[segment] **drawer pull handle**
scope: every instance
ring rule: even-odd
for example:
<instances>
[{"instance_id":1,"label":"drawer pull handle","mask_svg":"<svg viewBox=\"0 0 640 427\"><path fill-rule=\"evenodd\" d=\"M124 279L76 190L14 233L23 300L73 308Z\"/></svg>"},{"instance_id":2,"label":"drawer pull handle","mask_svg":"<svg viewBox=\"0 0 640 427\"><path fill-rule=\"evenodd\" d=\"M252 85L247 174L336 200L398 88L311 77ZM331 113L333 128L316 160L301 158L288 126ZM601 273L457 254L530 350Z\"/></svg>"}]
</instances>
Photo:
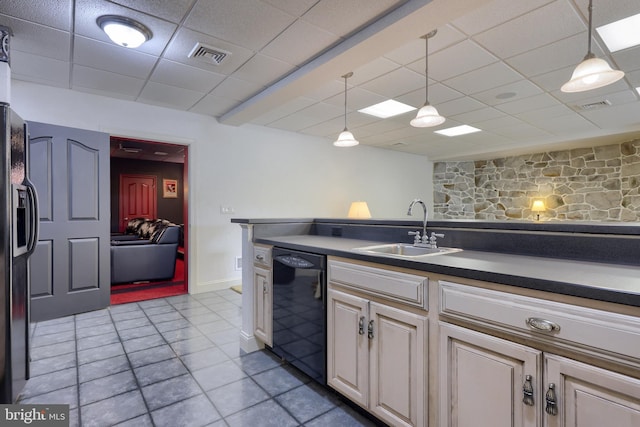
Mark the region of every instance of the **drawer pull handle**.
<instances>
[{"instance_id":1,"label":"drawer pull handle","mask_svg":"<svg viewBox=\"0 0 640 427\"><path fill-rule=\"evenodd\" d=\"M262 255L256 255L256 260L260 261L264 261L264 256Z\"/></svg>"},{"instance_id":2,"label":"drawer pull handle","mask_svg":"<svg viewBox=\"0 0 640 427\"><path fill-rule=\"evenodd\" d=\"M534 406L534 395L532 381L532 376L530 375L526 375L525 380L523 387L523 403L528 406Z\"/></svg>"},{"instance_id":3,"label":"drawer pull handle","mask_svg":"<svg viewBox=\"0 0 640 427\"><path fill-rule=\"evenodd\" d=\"M550 382L548 390L545 397L546 403L545 412L553 416L557 415L558 411L557 399L555 389L555 384Z\"/></svg>"},{"instance_id":4,"label":"drawer pull handle","mask_svg":"<svg viewBox=\"0 0 640 427\"><path fill-rule=\"evenodd\" d=\"M368 337L369 339L373 339L374 337L374 328L373 330L374 324L373 326L374 322L372 319L368 324Z\"/></svg>"},{"instance_id":5,"label":"drawer pull handle","mask_svg":"<svg viewBox=\"0 0 640 427\"><path fill-rule=\"evenodd\" d=\"M526 320L526 324L531 328L539 331L548 332L556 332L560 331L560 327L557 323L544 319L531 317Z\"/></svg>"},{"instance_id":6,"label":"drawer pull handle","mask_svg":"<svg viewBox=\"0 0 640 427\"><path fill-rule=\"evenodd\" d=\"M268 292L267 283L266 279L264 282L263 280L263 294L267 294Z\"/></svg>"},{"instance_id":7,"label":"drawer pull handle","mask_svg":"<svg viewBox=\"0 0 640 427\"><path fill-rule=\"evenodd\" d=\"M364 329L365 317L363 316L361 316L359 320L359 327L358 331L359 335L364 335Z\"/></svg>"}]
</instances>

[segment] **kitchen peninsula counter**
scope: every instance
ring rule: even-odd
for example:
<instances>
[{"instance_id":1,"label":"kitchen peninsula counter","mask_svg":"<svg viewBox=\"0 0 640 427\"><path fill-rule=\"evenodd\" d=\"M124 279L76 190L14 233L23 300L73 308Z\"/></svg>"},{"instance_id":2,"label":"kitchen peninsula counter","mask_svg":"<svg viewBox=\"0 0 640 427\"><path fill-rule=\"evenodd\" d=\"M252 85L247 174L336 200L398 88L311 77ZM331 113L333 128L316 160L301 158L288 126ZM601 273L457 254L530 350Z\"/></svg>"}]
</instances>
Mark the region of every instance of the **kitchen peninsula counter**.
<instances>
[{"instance_id":1,"label":"kitchen peninsula counter","mask_svg":"<svg viewBox=\"0 0 640 427\"><path fill-rule=\"evenodd\" d=\"M410 243L410 237L406 236L406 229L418 229L416 221L379 221L368 230L357 230L357 238L351 238L348 229L354 221L340 221L340 232L344 236L318 235L322 233L329 234L337 231L336 220L327 220L328 230L322 230L323 221L311 220L233 220L237 223L271 227L275 224L295 224L296 234L264 235L257 231L254 236L254 242L292 249L404 268L513 286L523 288L640 307L640 265L629 265L610 262L596 262L586 256L587 260L560 258L552 255L540 256L496 252L484 250L467 249L463 245L447 244L446 239L442 239L441 247L460 247L463 251L408 259L360 252L354 249L378 244L403 242ZM613 227L587 228L596 231L595 236L586 236L597 238L601 234L605 246L621 246L617 240L611 242L612 230L617 231L626 229L617 225ZM459 223L434 222L429 224L428 230L440 232L448 226L453 230L461 228ZM536 223L521 231L520 238L536 233ZM578 236L572 228L563 223L562 228L567 228L567 238L574 239ZM640 245L637 236L622 232L620 238L633 238L631 242ZM402 234L388 231L380 228L402 228ZM550 234L561 234L551 226ZM589 250L591 246L598 247L597 243L580 249ZM277 227L269 231L283 231ZM627 227L634 232L638 228ZM576 254L571 252L572 258L577 258ZM308 229L300 228L305 223ZM623 241L622 246L630 242Z\"/></svg>"}]
</instances>

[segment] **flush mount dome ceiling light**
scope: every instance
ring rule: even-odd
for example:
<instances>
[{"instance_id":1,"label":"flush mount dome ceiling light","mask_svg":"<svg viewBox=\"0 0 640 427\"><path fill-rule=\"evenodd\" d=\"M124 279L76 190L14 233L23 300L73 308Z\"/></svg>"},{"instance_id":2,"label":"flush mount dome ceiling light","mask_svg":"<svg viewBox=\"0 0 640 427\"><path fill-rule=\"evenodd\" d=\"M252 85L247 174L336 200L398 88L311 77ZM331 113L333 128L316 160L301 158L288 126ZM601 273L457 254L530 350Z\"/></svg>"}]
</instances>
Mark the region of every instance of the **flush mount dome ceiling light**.
<instances>
[{"instance_id":1,"label":"flush mount dome ceiling light","mask_svg":"<svg viewBox=\"0 0 640 427\"><path fill-rule=\"evenodd\" d=\"M347 79L353 76L353 72L350 72L344 75L343 74L345 88L344 91L344 130L339 134L338 139L332 144L337 147L350 147L358 145L359 143L355 138L351 132L347 128Z\"/></svg>"},{"instance_id":2,"label":"flush mount dome ceiling light","mask_svg":"<svg viewBox=\"0 0 640 427\"><path fill-rule=\"evenodd\" d=\"M412 127L431 127L439 125L445 122L446 119L438 113L437 109L431 105L428 100L428 39L436 35L437 30L433 30L424 36L425 42L425 104L421 107L416 116L410 123Z\"/></svg>"},{"instance_id":3,"label":"flush mount dome ceiling light","mask_svg":"<svg viewBox=\"0 0 640 427\"><path fill-rule=\"evenodd\" d=\"M96 21L98 25L108 36L113 42L121 46L129 48L136 48L152 38L152 32L144 25L130 18L114 15L104 15L99 17Z\"/></svg>"},{"instance_id":4,"label":"flush mount dome ceiling light","mask_svg":"<svg viewBox=\"0 0 640 427\"><path fill-rule=\"evenodd\" d=\"M589 0L588 12L589 16L588 31L588 51L583 60L575 69L570 80L561 87L561 91L568 93L580 92L598 88L614 83L624 77L625 73L619 70L613 70L605 60L595 57L591 50L592 34L592 0Z\"/></svg>"}]
</instances>

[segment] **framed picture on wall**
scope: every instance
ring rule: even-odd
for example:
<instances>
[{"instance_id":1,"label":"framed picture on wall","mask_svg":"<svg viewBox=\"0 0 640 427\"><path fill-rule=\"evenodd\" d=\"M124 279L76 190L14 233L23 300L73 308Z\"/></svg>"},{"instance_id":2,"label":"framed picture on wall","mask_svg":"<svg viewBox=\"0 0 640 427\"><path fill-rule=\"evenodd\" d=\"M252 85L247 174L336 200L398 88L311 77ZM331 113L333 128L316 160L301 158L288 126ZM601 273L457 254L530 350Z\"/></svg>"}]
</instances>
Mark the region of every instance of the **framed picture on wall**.
<instances>
[{"instance_id":1,"label":"framed picture on wall","mask_svg":"<svg viewBox=\"0 0 640 427\"><path fill-rule=\"evenodd\" d=\"M163 198L176 198L178 197L177 192L178 184L177 180L171 179L163 179Z\"/></svg>"}]
</instances>

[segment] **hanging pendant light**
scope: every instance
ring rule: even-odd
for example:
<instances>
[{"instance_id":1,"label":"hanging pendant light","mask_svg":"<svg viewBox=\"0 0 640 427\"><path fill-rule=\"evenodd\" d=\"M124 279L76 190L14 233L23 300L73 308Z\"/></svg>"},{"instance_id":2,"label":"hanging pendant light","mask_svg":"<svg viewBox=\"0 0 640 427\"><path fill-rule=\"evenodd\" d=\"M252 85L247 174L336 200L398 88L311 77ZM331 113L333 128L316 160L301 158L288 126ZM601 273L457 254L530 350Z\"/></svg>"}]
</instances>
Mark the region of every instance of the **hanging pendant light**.
<instances>
[{"instance_id":1,"label":"hanging pendant light","mask_svg":"<svg viewBox=\"0 0 640 427\"><path fill-rule=\"evenodd\" d=\"M350 147L358 145L360 141L357 141L353 135L347 128L347 79L353 76L353 72L349 72L341 77L345 79L344 100L344 130L339 134L338 139L334 141L333 145L339 147Z\"/></svg>"},{"instance_id":2,"label":"hanging pendant light","mask_svg":"<svg viewBox=\"0 0 640 427\"><path fill-rule=\"evenodd\" d=\"M428 100L428 39L434 36L438 30L434 30L423 36L425 43L425 103L419 110L415 118L410 122L411 126L418 127L433 127L442 124L446 119L438 113L437 109L431 105Z\"/></svg>"},{"instance_id":3,"label":"hanging pendant light","mask_svg":"<svg viewBox=\"0 0 640 427\"><path fill-rule=\"evenodd\" d=\"M602 87L613 83L624 77L625 73L619 70L613 70L606 61L595 57L591 50L592 34L592 0L589 0L588 12L589 16L588 39L588 51L583 60L575 69L570 80L561 87L561 91L569 93L585 91Z\"/></svg>"}]
</instances>

